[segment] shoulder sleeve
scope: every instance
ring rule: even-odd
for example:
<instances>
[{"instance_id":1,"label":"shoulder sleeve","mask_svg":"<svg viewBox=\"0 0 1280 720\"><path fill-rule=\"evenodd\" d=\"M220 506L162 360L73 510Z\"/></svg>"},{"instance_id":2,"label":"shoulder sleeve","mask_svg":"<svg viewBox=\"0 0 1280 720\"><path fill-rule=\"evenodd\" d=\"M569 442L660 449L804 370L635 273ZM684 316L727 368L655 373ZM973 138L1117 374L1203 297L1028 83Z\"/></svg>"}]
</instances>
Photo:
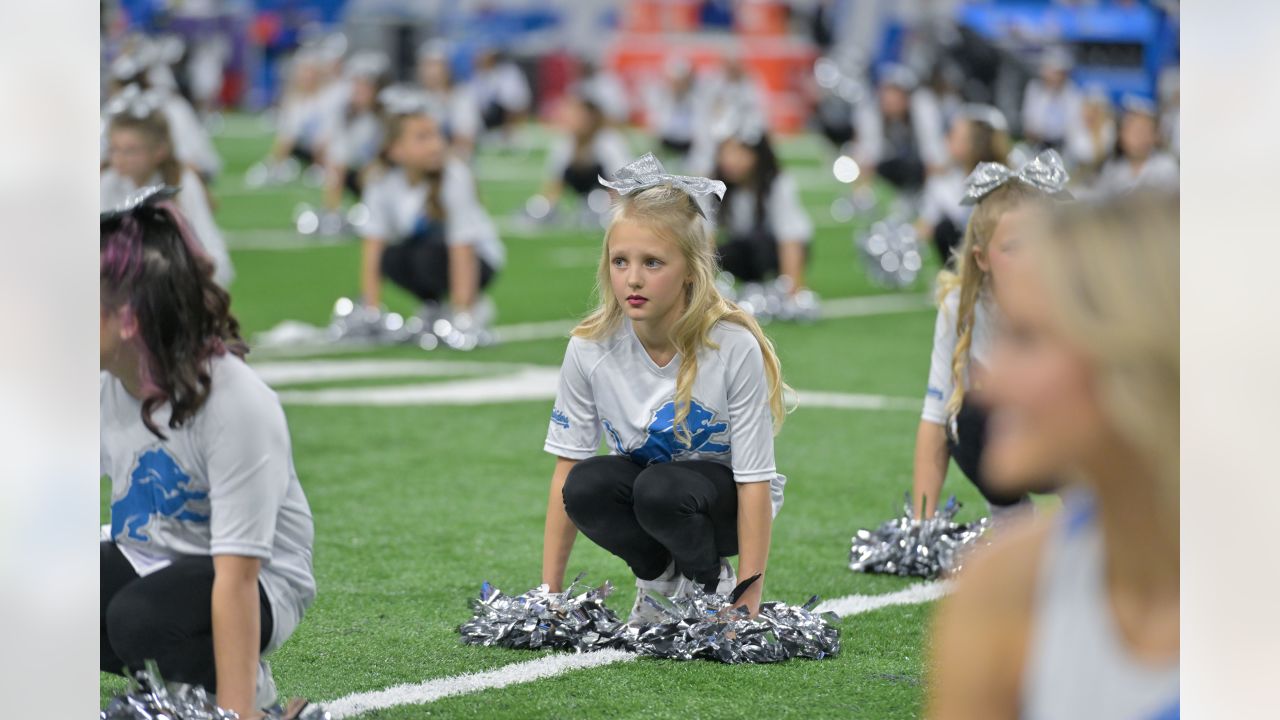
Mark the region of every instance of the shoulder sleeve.
<instances>
[{"instance_id":1,"label":"shoulder sleeve","mask_svg":"<svg viewBox=\"0 0 1280 720\"><path fill-rule=\"evenodd\" d=\"M559 387L549 423L544 449L548 453L567 458L580 460L595 456L601 439L601 429L589 378L581 365L580 351L581 339L571 338L566 351L559 377Z\"/></svg>"},{"instance_id":2,"label":"shoulder sleeve","mask_svg":"<svg viewBox=\"0 0 1280 720\"><path fill-rule=\"evenodd\" d=\"M569 165L573 152L573 140L567 135L560 135L553 139L548 150L545 169L547 176L558 180Z\"/></svg>"},{"instance_id":3,"label":"shoulder sleeve","mask_svg":"<svg viewBox=\"0 0 1280 720\"><path fill-rule=\"evenodd\" d=\"M770 223L774 234L778 241L801 242L808 242L813 234L813 222L801 203L798 186L793 177L785 173L777 176L770 191L769 204Z\"/></svg>"},{"instance_id":4,"label":"shoulder sleeve","mask_svg":"<svg viewBox=\"0 0 1280 720\"><path fill-rule=\"evenodd\" d=\"M773 481L777 474L774 453L773 419L769 403L769 389L764 367L763 351L752 335L722 346L729 350L726 357L726 387L730 420L730 442L732 449L732 468L735 481L739 483Z\"/></svg>"},{"instance_id":5,"label":"shoulder sleeve","mask_svg":"<svg viewBox=\"0 0 1280 720\"><path fill-rule=\"evenodd\" d=\"M922 416L923 420L944 426L947 422L946 404L953 391L952 372L952 358L957 340L956 327L956 315L958 307L958 294L954 292L948 294L938 309L926 394Z\"/></svg>"},{"instance_id":6,"label":"shoulder sleeve","mask_svg":"<svg viewBox=\"0 0 1280 720\"><path fill-rule=\"evenodd\" d=\"M211 524L210 552L214 555L234 555L270 559L279 511L287 493L292 473L291 442L283 410L269 389L240 374L253 372L243 367L216 374L215 382L221 381L221 387L216 386L205 412L202 442L210 488Z\"/></svg>"},{"instance_id":7,"label":"shoulder sleeve","mask_svg":"<svg viewBox=\"0 0 1280 720\"><path fill-rule=\"evenodd\" d=\"M371 179L364 189L362 194L361 201L367 209L369 214L362 231L363 237L390 241L394 239L389 237L391 224L387 198L387 181L388 175L384 172Z\"/></svg>"},{"instance_id":8,"label":"shoulder sleeve","mask_svg":"<svg viewBox=\"0 0 1280 720\"><path fill-rule=\"evenodd\" d=\"M475 245L480 238L481 234L493 232L491 219L478 199L474 179L466 165L460 161L452 161L448 164L443 181L442 195L447 215L445 226L445 237L447 245Z\"/></svg>"},{"instance_id":9,"label":"shoulder sleeve","mask_svg":"<svg viewBox=\"0 0 1280 720\"><path fill-rule=\"evenodd\" d=\"M471 93L465 89L456 89L453 93L451 99L450 118L452 134L458 137L474 138L478 136L482 120L479 109Z\"/></svg>"}]
</instances>

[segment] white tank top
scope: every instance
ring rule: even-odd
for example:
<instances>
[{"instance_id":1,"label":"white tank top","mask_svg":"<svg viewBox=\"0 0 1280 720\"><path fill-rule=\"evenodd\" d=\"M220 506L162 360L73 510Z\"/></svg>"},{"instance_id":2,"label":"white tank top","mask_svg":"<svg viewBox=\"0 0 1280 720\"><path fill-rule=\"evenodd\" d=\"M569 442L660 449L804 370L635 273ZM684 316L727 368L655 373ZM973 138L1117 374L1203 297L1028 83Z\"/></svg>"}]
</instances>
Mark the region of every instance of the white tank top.
<instances>
[{"instance_id":1,"label":"white tank top","mask_svg":"<svg viewBox=\"0 0 1280 720\"><path fill-rule=\"evenodd\" d=\"M1125 647L1111 612L1105 590L1102 539L1090 498L1077 496L1066 498L1064 510L1046 548L1038 586L1027 667L1024 672L1021 717L1033 720L1063 720L1085 718L1092 720L1170 720L1179 717L1179 669L1176 662L1157 666L1135 659Z\"/></svg>"}]
</instances>

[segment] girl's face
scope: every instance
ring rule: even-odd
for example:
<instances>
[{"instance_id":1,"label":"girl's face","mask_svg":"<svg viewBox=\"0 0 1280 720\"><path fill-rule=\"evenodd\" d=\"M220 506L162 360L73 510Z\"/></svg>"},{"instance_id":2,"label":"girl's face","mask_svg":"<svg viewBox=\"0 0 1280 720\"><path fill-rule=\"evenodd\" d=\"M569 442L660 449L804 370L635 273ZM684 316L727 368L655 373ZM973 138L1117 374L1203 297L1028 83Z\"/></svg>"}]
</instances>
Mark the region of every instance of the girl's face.
<instances>
[{"instance_id":1,"label":"girl's face","mask_svg":"<svg viewBox=\"0 0 1280 720\"><path fill-rule=\"evenodd\" d=\"M594 119L591 111L585 103L576 98L569 98L562 104L562 120L567 131L576 136L584 136L594 129Z\"/></svg>"},{"instance_id":2,"label":"girl's face","mask_svg":"<svg viewBox=\"0 0 1280 720\"><path fill-rule=\"evenodd\" d=\"M118 173L140 185L145 184L158 169L168 150L164 144L153 139L143 132L128 128L111 130L108 140L108 155L110 167Z\"/></svg>"},{"instance_id":3,"label":"girl's face","mask_svg":"<svg viewBox=\"0 0 1280 720\"><path fill-rule=\"evenodd\" d=\"M1157 131L1155 119L1145 114L1130 112L1125 114L1122 120L1119 135L1122 149L1125 155L1130 158L1146 158L1154 150L1157 137Z\"/></svg>"},{"instance_id":4,"label":"girl's face","mask_svg":"<svg viewBox=\"0 0 1280 720\"><path fill-rule=\"evenodd\" d=\"M947 137L947 146L950 157L956 164L968 166L972 142L972 129L971 124L967 119L957 118L951 127Z\"/></svg>"},{"instance_id":5,"label":"girl's face","mask_svg":"<svg viewBox=\"0 0 1280 720\"><path fill-rule=\"evenodd\" d=\"M444 58L426 58L418 64L418 75L419 83L428 90L438 91L447 88L449 81L449 70Z\"/></svg>"},{"instance_id":6,"label":"girl's face","mask_svg":"<svg viewBox=\"0 0 1280 720\"><path fill-rule=\"evenodd\" d=\"M1002 287L1005 277L1013 273L1018 257L1023 235L1031 218L1029 208L1023 207L1006 211L997 222L991 237L985 247L975 247L973 252L978 266L989 275L992 287L998 289Z\"/></svg>"},{"instance_id":7,"label":"girl's face","mask_svg":"<svg viewBox=\"0 0 1280 720\"><path fill-rule=\"evenodd\" d=\"M997 337L984 391L992 409L982 470L995 486L1011 491L1066 474L1073 467L1087 466L1108 453L1106 420L1099 403L1092 368L1084 352L1066 338L1057 324L1037 270L1024 265L1016 268L1003 278L1002 324Z\"/></svg>"},{"instance_id":8,"label":"girl's face","mask_svg":"<svg viewBox=\"0 0 1280 720\"><path fill-rule=\"evenodd\" d=\"M621 219L612 229L607 247L611 286L614 296L632 321L659 324L673 322L683 310L685 302L685 288L689 280L686 261L675 243L659 237L648 228L634 221Z\"/></svg>"},{"instance_id":9,"label":"girl's face","mask_svg":"<svg viewBox=\"0 0 1280 720\"><path fill-rule=\"evenodd\" d=\"M121 354L121 349L136 335L136 324L130 320L132 316L123 305L114 309L109 308L104 303L100 307L100 370L115 371Z\"/></svg>"},{"instance_id":10,"label":"girl's face","mask_svg":"<svg viewBox=\"0 0 1280 720\"><path fill-rule=\"evenodd\" d=\"M879 89L879 98L882 114L887 118L895 120L905 118L909 108L910 96L904 89L894 85L885 84Z\"/></svg>"},{"instance_id":11,"label":"girl's face","mask_svg":"<svg viewBox=\"0 0 1280 720\"><path fill-rule=\"evenodd\" d=\"M723 180L731 184L739 184L748 180L754 170L756 162L755 152L749 147L735 138L729 138L722 143L719 149L718 163L724 175Z\"/></svg>"},{"instance_id":12,"label":"girl's face","mask_svg":"<svg viewBox=\"0 0 1280 720\"><path fill-rule=\"evenodd\" d=\"M420 172L435 172L443 167L447 150L447 145L436 122L432 118L425 116L412 116L402 119L399 134L388 148L388 154L391 161L400 167Z\"/></svg>"},{"instance_id":13,"label":"girl's face","mask_svg":"<svg viewBox=\"0 0 1280 720\"><path fill-rule=\"evenodd\" d=\"M377 88L375 83L372 79L365 77L356 77L351 86L351 104L358 112L367 112L372 111L375 105L377 94Z\"/></svg>"}]
</instances>

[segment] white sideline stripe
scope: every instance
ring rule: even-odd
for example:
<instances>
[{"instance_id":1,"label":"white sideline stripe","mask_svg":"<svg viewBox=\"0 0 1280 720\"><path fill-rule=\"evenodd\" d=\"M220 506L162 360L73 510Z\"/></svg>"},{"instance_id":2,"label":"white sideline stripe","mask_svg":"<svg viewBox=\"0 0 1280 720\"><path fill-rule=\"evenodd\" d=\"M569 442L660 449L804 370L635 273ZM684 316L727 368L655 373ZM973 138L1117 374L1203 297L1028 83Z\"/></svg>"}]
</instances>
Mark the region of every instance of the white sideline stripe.
<instances>
[{"instance_id":1,"label":"white sideline stripe","mask_svg":"<svg viewBox=\"0 0 1280 720\"><path fill-rule=\"evenodd\" d=\"M817 606L815 612L833 612L842 618L872 611L888 606L918 604L938 600L950 592L951 586L946 580L917 584L896 592L877 595L866 595L856 594L824 601Z\"/></svg>"},{"instance_id":2,"label":"white sideline stripe","mask_svg":"<svg viewBox=\"0 0 1280 720\"><path fill-rule=\"evenodd\" d=\"M635 660L637 656L620 650L607 649L583 654L552 654L530 661L516 663L489 671L435 679L416 684L404 684L377 691L353 694L322 705L335 720L352 717L366 712L399 706L425 704L446 697L530 682L576 670Z\"/></svg>"},{"instance_id":3,"label":"white sideline stripe","mask_svg":"<svg viewBox=\"0 0 1280 720\"><path fill-rule=\"evenodd\" d=\"M816 391L796 391L797 400L799 408L816 408L868 410L916 411L921 409L923 401L917 398L899 397L853 393Z\"/></svg>"},{"instance_id":4,"label":"white sideline stripe","mask_svg":"<svg viewBox=\"0 0 1280 720\"><path fill-rule=\"evenodd\" d=\"M277 393L279 398L284 404L305 405L349 406L475 405L553 399L557 390L559 372L557 368L527 367L513 374L498 377L425 384L354 388L330 388L314 390L282 390Z\"/></svg>"},{"instance_id":5,"label":"white sideline stripe","mask_svg":"<svg viewBox=\"0 0 1280 720\"><path fill-rule=\"evenodd\" d=\"M575 670L633 661L639 656L624 651L608 649L582 654L555 654L528 661L511 664L493 670L434 679L415 684L403 684L382 690L353 694L322 704L335 720L353 717L361 713L405 705L421 705L446 697L537 681ZM815 610L819 612L833 612L843 618L891 606L923 603L939 599L949 591L949 585L943 581L916 585L897 592L880 595L852 595L823 602Z\"/></svg>"},{"instance_id":6,"label":"white sideline stripe","mask_svg":"<svg viewBox=\"0 0 1280 720\"><path fill-rule=\"evenodd\" d=\"M300 362L276 362L255 364L254 369L263 381L272 386L358 379L423 376L487 375L518 371L526 366L513 363L495 363L455 361L397 360L319 360Z\"/></svg>"}]
</instances>

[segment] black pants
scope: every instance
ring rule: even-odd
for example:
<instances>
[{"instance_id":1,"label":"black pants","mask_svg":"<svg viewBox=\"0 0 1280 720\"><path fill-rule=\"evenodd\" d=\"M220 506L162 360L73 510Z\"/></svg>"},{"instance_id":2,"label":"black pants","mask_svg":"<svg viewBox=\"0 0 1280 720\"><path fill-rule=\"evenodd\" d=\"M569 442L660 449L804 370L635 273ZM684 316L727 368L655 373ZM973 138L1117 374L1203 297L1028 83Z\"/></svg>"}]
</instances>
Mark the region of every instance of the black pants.
<instances>
[{"instance_id":1,"label":"black pants","mask_svg":"<svg viewBox=\"0 0 1280 720\"><path fill-rule=\"evenodd\" d=\"M437 223L428 230L413 236L398 244L385 247L381 259L380 268L383 275L424 302L441 302L449 297L449 255L442 228ZM482 259L478 259L480 276L479 287L482 291L490 284L495 274L494 268Z\"/></svg>"},{"instance_id":2,"label":"black pants","mask_svg":"<svg viewBox=\"0 0 1280 720\"><path fill-rule=\"evenodd\" d=\"M721 268L742 282L761 282L774 277L780 273L780 262L777 238L770 232L759 230L751 233L735 233L717 247L718 260ZM804 264L808 265L812 245L806 244L804 248Z\"/></svg>"},{"instance_id":3,"label":"black pants","mask_svg":"<svg viewBox=\"0 0 1280 720\"><path fill-rule=\"evenodd\" d=\"M661 148L671 154L683 156L687 155L692 145L692 140L679 140L663 137L660 142Z\"/></svg>"},{"instance_id":4,"label":"black pants","mask_svg":"<svg viewBox=\"0 0 1280 720\"><path fill-rule=\"evenodd\" d=\"M165 681L199 684L212 693L217 693L212 628L212 592L214 577L213 558L205 556L183 557L165 568L140 578L114 542L104 541L100 543L100 607L101 671L117 674L143 669L145 660L155 660ZM273 630L273 614L265 591L259 582L260 626L260 650L267 646Z\"/></svg>"},{"instance_id":5,"label":"black pants","mask_svg":"<svg viewBox=\"0 0 1280 720\"><path fill-rule=\"evenodd\" d=\"M917 191L921 189L924 183L925 171L923 162L917 156L904 156L881 161L877 166L876 170L878 175L900 190Z\"/></svg>"},{"instance_id":6,"label":"black pants","mask_svg":"<svg viewBox=\"0 0 1280 720\"><path fill-rule=\"evenodd\" d=\"M719 576L719 558L738 554L737 519L737 488L730 468L712 461L676 461L642 467L623 456L598 456L577 463L568 475L563 492L566 512L579 530L596 544L625 560L639 579L651 580L661 575L673 558L678 571L713 591Z\"/></svg>"},{"instance_id":7,"label":"black pants","mask_svg":"<svg viewBox=\"0 0 1280 720\"><path fill-rule=\"evenodd\" d=\"M486 130L491 130L505 124L508 117L508 112L502 105L495 101L491 101L482 109L481 116Z\"/></svg>"},{"instance_id":8,"label":"black pants","mask_svg":"<svg viewBox=\"0 0 1280 720\"><path fill-rule=\"evenodd\" d=\"M981 462L987 440L988 411L983 405L965 396L956 419L956 437L948 436L948 447L952 459L992 506L1007 507L1029 499L1028 492L1011 492L991 487L981 469ZM1031 488L1031 492L1046 493L1057 491L1057 483L1042 482Z\"/></svg>"},{"instance_id":9,"label":"black pants","mask_svg":"<svg viewBox=\"0 0 1280 720\"><path fill-rule=\"evenodd\" d=\"M562 177L564 184L580 196L585 196L597 189L603 189L598 179L604 172L603 167L597 162L589 164L571 164L565 168Z\"/></svg>"},{"instance_id":10,"label":"black pants","mask_svg":"<svg viewBox=\"0 0 1280 720\"><path fill-rule=\"evenodd\" d=\"M944 217L935 225L932 238L941 263L946 267L954 269L956 265L953 256L958 249L963 239L963 228L958 228L950 218Z\"/></svg>"}]
</instances>

